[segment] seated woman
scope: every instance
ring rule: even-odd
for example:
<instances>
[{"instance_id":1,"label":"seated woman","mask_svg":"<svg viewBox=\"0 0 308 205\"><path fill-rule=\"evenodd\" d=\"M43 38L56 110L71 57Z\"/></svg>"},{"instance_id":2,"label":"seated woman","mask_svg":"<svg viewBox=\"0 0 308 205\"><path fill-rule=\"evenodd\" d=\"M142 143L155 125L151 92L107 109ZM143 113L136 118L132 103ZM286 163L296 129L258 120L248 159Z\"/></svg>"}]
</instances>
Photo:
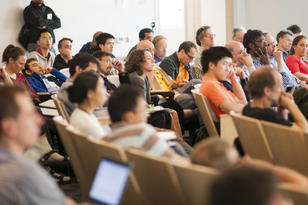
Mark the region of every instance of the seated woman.
<instances>
[{"instance_id":1,"label":"seated woman","mask_svg":"<svg viewBox=\"0 0 308 205\"><path fill-rule=\"evenodd\" d=\"M286 64L292 73L301 80L308 82L308 62L302 58L307 55L308 41L307 37L300 35L295 38L292 43L292 47L291 48L290 53L286 60Z\"/></svg>"},{"instance_id":2,"label":"seated woman","mask_svg":"<svg viewBox=\"0 0 308 205\"><path fill-rule=\"evenodd\" d=\"M2 60L3 63L5 63L5 67L4 68L0 68L0 75L3 79L5 84L12 84L17 83L22 84L30 91L31 95L32 98L38 100L39 98L37 94L33 89L28 82L26 78L21 72L24 68L26 60L26 54L25 50L19 47L15 47L14 45L8 45L5 49L3 53Z\"/></svg>"},{"instance_id":3,"label":"seated woman","mask_svg":"<svg viewBox=\"0 0 308 205\"><path fill-rule=\"evenodd\" d=\"M94 109L103 105L106 98L106 89L103 81L98 74L91 72L85 72L78 75L74 82L72 86L68 88L69 98L71 102L79 104L75 109L70 117L70 123L73 127L79 131L88 135L93 138L100 139L106 136L111 130L108 125L102 126L93 113Z\"/></svg>"}]
</instances>

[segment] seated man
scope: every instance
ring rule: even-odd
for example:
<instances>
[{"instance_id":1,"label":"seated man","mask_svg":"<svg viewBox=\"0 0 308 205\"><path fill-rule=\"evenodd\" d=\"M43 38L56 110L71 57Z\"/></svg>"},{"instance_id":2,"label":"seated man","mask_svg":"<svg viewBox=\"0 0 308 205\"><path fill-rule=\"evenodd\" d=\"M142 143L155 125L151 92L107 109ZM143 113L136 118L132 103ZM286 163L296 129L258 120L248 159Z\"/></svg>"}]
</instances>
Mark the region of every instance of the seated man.
<instances>
[{"instance_id":1,"label":"seated man","mask_svg":"<svg viewBox=\"0 0 308 205\"><path fill-rule=\"evenodd\" d=\"M153 30L149 28L144 28L140 30L139 33L139 41L146 40L148 40L152 42L153 40ZM129 53L127 54L126 59L128 59L129 54L134 50L136 49L137 45L134 46L134 47L130 49Z\"/></svg>"},{"instance_id":2,"label":"seated man","mask_svg":"<svg viewBox=\"0 0 308 205\"><path fill-rule=\"evenodd\" d=\"M241 167L230 170L219 177L213 182L209 196L211 205L253 205L291 205L293 204L289 199L284 196L278 188L278 183L280 182L274 174L266 170L253 168L249 167Z\"/></svg>"},{"instance_id":3,"label":"seated man","mask_svg":"<svg viewBox=\"0 0 308 205\"><path fill-rule=\"evenodd\" d=\"M220 114L227 113L231 111L240 112L247 102L245 95L240 83L237 80L233 67L231 67L232 63L232 55L229 50L224 47L211 47L210 49L206 50L202 53L201 62L204 74L201 86L200 91L208 100L211 107L215 113L218 118ZM218 81L223 81L227 79L229 77L233 88L233 92L226 89L223 84Z\"/></svg>"},{"instance_id":4,"label":"seated man","mask_svg":"<svg viewBox=\"0 0 308 205\"><path fill-rule=\"evenodd\" d=\"M252 167L265 169L269 170L277 175L283 182L293 184L304 188L308 188L308 178L305 176L289 168L275 165L272 164L263 160L253 159L248 156L244 156L243 158L240 158L239 154L235 148L228 143L222 140L217 137L213 137L204 140L195 146L191 155L191 163L211 167L217 169L221 171L225 171L231 168L238 166L248 166Z\"/></svg>"},{"instance_id":5,"label":"seated man","mask_svg":"<svg viewBox=\"0 0 308 205\"><path fill-rule=\"evenodd\" d=\"M154 59L156 64L159 65L160 63L166 55L167 44L166 39L165 37L161 35L156 35L153 40L154 50Z\"/></svg>"},{"instance_id":6,"label":"seated man","mask_svg":"<svg viewBox=\"0 0 308 205\"><path fill-rule=\"evenodd\" d=\"M55 60L55 55L51 52L50 51L52 44L52 35L49 30L45 29L42 29L37 37L37 43L39 47L34 51L30 52L28 58L32 58L36 59L41 66L46 70L48 66L48 68L52 68Z\"/></svg>"},{"instance_id":7,"label":"seated man","mask_svg":"<svg viewBox=\"0 0 308 205\"><path fill-rule=\"evenodd\" d=\"M27 75L27 79L29 83L33 88L36 92L47 92L51 94L54 94L58 92L59 88L62 84L67 78L67 77L56 69L54 68L47 67L47 69L43 69L36 59L32 58L31 58L26 61L25 68L25 72ZM51 74L51 75L47 77L45 75L47 74Z\"/></svg>"},{"instance_id":8,"label":"seated man","mask_svg":"<svg viewBox=\"0 0 308 205\"><path fill-rule=\"evenodd\" d=\"M0 198L1 204L30 204L34 205L51 204L57 205L72 204L76 204L70 199L66 199L64 195L57 185L54 180L41 166L26 158L23 155L26 149L34 145L40 134L43 121L39 114L35 110L28 92L24 88L16 86L4 86L0 88L0 104L1 108L0 115L0 177L1 184L0 191Z\"/></svg>"},{"instance_id":9,"label":"seated man","mask_svg":"<svg viewBox=\"0 0 308 205\"><path fill-rule=\"evenodd\" d=\"M99 35L98 35L96 39L97 49L98 50L99 50L111 53L113 52L114 42L114 38L115 40L114 36L108 33L103 33Z\"/></svg>"},{"instance_id":10,"label":"seated man","mask_svg":"<svg viewBox=\"0 0 308 205\"><path fill-rule=\"evenodd\" d=\"M101 31L97 31L99 32L95 32L94 34L91 42L87 42L87 43L83 45L79 52L80 54L81 52L86 53L93 54L97 46L96 40L97 36L98 36L104 32Z\"/></svg>"},{"instance_id":11,"label":"seated man","mask_svg":"<svg viewBox=\"0 0 308 205\"><path fill-rule=\"evenodd\" d=\"M72 58L72 44L73 40L69 38L63 38L59 41L58 46L58 50L60 54L57 55L54 62L53 67L59 70L63 69L64 68L68 68Z\"/></svg>"},{"instance_id":12,"label":"seated man","mask_svg":"<svg viewBox=\"0 0 308 205\"><path fill-rule=\"evenodd\" d=\"M143 92L139 89L133 86L126 85L122 85L117 89L116 89L109 99L109 103L108 110L112 123L111 127L113 132L105 138L103 139L109 142L126 148L135 148L143 150L152 155L157 156L164 156L182 162L188 162L187 160L174 152L169 146L167 142L160 138L157 134L156 130L150 125L146 123L148 114L147 113L147 105L144 99Z\"/></svg>"},{"instance_id":13,"label":"seated man","mask_svg":"<svg viewBox=\"0 0 308 205\"><path fill-rule=\"evenodd\" d=\"M190 67L189 63L191 63L195 57L196 50L196 46L193 42L189 41L184 41L179 47L178 51L169 56L164 58L164 60L160 63L160 67L174 80L179 83L186 84L188 81L193 79L191 67Z\"/></svg>"},{"instance_id":14,"label":"seated man","mask_svg":"<svg viewBox=\"0 0 308 205\"><path fill-rule=\"evenodd\" d=\"M59 91L57 94L58 99L62 102L69 116L71 115L73 111L76 107L76 105L71 102L68 97L68 87L72 86L74 81L80 73L89 71L96 72L98 67L99 67L99 63L96 58L89 54L85 53L80 53L76 55L75 55L70 64L69 70L70 74L70 78L67 78L66 82L64 82Z\"/></svg>"},{"instance_id":15,"label":"seated man","mask_svg":"<svg viewBox=\"0 0 308 205\"><path fill-rule=\"evenodd\" d=\"M295 129L302 130L300 131L308 132L308 125L307 121L295 103L293 99L292 95L284 92L282 86L282 79L278 72L273 70L269 67L263 67L258 69L251 75L247 85L247 89L253 101L244 108L242 113L247 116L288 126L291 126ZM284 118L282 113L285 109L289 111L293 118L295 122L294 124ZM279 106L281 112L274 111L271 106Z\"/></svg>"},{"instance_id":16,"label":"seated man","mask_svg":"<svg viewBox=\"0 0 308 205\"><path fill-rule=\"evenodd\" d=\"M233 34L232 39L233 41L237 41L241 43L243 43L243 38L246 32L246 29L242 27L237 27L233 29Z\"/></svg>"},{"instance_id":17,"label":"seated man","mask_svg":"<svg viewBox=\"0 0 308 205\"><path fill-rule=\"evenodd\" d=\"M283 60L285 61L289 54L290 49L291 49L293 38L293 33L290 33L292 32L286 30L282 30L277 34L276 39L278 44L277 45L278 50L282 51L283 55Z\"/></svg>"}]
</instances>

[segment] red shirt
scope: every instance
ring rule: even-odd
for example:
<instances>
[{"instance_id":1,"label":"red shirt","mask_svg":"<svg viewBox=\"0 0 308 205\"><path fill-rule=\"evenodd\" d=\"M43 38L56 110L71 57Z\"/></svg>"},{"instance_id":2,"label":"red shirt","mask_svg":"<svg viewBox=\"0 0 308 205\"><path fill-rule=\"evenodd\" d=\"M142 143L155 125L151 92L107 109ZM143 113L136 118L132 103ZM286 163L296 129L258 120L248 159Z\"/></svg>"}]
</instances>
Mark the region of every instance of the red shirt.
<instances>
[{"instance_id":1,"label":"red shirt","mask_svg":"<svg viewBox=\"0 0 308 205\"><path fill-rule=\"evenodd\" d=\"M288 67L292 73L293 74L298 72L306 74L308 74L308 62L300 59L294 55L289 55L286 60L285 62Z\"/></svg>"}]
</instances>

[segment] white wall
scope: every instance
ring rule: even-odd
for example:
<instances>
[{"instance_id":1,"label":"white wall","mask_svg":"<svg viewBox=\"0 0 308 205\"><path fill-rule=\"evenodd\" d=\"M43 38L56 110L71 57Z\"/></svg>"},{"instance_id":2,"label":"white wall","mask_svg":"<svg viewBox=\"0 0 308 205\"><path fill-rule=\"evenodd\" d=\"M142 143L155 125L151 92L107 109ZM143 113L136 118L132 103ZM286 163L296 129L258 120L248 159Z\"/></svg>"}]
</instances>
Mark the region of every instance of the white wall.
<instances>
[{"instance_id":1,"label":"white wall","mask_svg":"<svg viewBox=\"0 0 308 205\"><path fill-rule=\"evenodd\" d=\"M139 42L138 36L139 30L145 27L150 27L152 21L155 21L155 0L90 0L86 1L82 0L45 0L45 4L51 7L57 15L61 19L62 27L55 30L57 41L64 37L69 37L73 39L73 51L74 53L78 52L82 45L92 39L93 33L99 30L113 34L117 38L123 38L123 41L115 45L114 53L117 57L124 56L128 53L129 49ZM22 12L25 6L29 4L31 0L0 0L1 5L0 10L0 28L1 32L0 53L2 53L5 47L10 43L17 44L17 36L23 24L23 19ZM125 42L128 37L129 42Z\"/></svg>"},{"instance_id":2,"label":"white wall","mask_svg":"<svg viewBox=\"0 0 308 205\"><path fill-rule=\"evenodd\" d=\"M250 29L259 29L263 31L271 32L275 36L280 30L285 29L292 24L297 24L303 28L304 34L308 34L308 22L306 17L308 5L308 0L292 0L294 1L286 0L237 0L237 9L239 13L237 17L245 18L245 21L238 19L237 21L247 28ZM238 3L239 2L244 2L244 6Z\"/></svg>"}]
</instances>

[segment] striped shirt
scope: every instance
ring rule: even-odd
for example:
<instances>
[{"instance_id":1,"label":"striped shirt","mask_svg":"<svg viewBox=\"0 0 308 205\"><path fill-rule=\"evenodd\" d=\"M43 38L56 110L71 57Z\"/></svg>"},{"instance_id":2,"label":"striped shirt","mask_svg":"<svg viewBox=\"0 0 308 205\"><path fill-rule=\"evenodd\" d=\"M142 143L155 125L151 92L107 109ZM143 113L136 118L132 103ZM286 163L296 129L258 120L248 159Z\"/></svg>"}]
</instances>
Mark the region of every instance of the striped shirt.
<instances>
[{"instance_id":1,"label":"striped shirt","mask_svg":"<svg viewBox=\"0 0 308 205\"><path fill-rule=\"evenodd\" d=\"M135 148L140 149L146 152L151 155L156 156L161 156L170 157L175 153L169 146L166 141L158 137L157 132L151 125L145 123L135 124L128 124L124 122L120 122L112 125L112 133L103 139L104 140L113 144L126 148Z\"/></svg>"}]
</instances>

